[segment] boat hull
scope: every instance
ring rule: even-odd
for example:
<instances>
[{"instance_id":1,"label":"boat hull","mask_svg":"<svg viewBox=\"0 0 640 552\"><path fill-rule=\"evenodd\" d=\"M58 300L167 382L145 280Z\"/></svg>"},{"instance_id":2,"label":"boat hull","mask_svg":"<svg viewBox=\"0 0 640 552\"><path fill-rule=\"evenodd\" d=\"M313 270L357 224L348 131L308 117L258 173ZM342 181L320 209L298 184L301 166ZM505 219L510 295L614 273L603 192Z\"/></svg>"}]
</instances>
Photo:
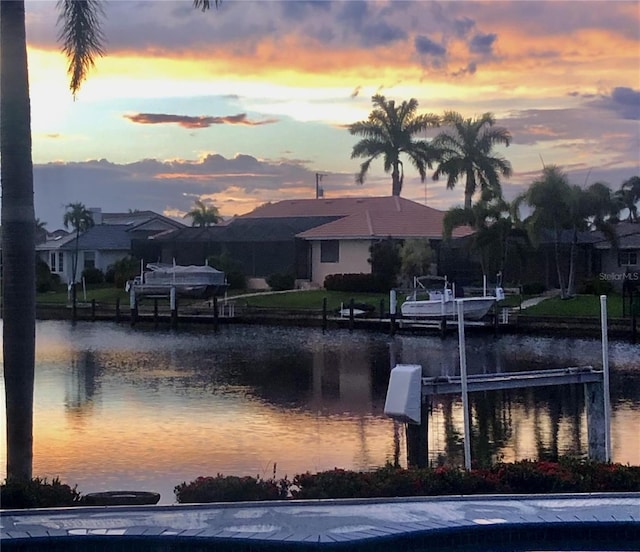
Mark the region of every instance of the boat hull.
<instances>
[{"instance_id":1,"label":"boat hull","mask_svg":"<svg viewBox=\"0 0 640 552\"><path fill-rule=\"evenodd\" d=\"M407 300L401 306L401 313L403 317L418 319L440 319L444 317L448 319L452 319L457 317L457 310L456 301L452 300L448 301L434 300ZM464 311L464 316L465 320L480 320L486 316L496 302L496 297L479 297L477 298L467 298L463 300Z\"/></svg>"}]
</instances>

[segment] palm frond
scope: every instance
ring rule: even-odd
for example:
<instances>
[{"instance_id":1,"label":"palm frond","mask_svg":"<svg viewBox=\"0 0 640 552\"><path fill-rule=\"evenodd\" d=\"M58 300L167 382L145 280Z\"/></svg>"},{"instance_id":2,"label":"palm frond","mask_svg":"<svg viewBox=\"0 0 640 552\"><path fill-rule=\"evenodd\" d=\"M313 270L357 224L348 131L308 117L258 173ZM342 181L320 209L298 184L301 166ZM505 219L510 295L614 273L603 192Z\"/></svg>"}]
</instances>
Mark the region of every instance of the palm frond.
<instances>
[{"instance_id":1,"label":"palm frond","mask_svg":"<svg viewBox=\"0 0 640 552\"><path fill-rule=\"evenodd\" d=\"M95 65L95 57L103 56L105 52L104 48L105 38L101 28L101 20L104 15L101 2L97 0L60 0L58 4L61 11L57 21L63 25L58 38L62 41L62 49L69 61L68 73L71 77L70 88L73 95L75 97L87 75L89 70Z\"/></svg>"}]
</instances>

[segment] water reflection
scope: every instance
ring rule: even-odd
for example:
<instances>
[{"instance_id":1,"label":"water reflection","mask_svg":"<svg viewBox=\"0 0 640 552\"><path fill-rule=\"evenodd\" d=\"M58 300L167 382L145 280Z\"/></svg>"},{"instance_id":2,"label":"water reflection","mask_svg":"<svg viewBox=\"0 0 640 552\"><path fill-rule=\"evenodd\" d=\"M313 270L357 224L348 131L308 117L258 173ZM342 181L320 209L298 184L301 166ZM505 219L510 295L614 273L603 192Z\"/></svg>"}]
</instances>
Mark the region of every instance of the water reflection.
<instances>
[{"instance_id":1,"label":"water reflection","mask_svg":"<svg viewBox=\"0 0 640 552\"><path fill-rule=\"evenodd\" d=\"M164 503L173 501L172 487L184 480L215 473L271 476L275 468L278 476L334 468L368 469L388 462L407 465L404 427L382 415L390 367L397 362L422 364L432 376L458 374L457 339L406 335L391 337L381 334L241 326L222 327L218 333L201 327L174 332L98 323L39 322L37 327L34 473L77 483L82 492L121 488L160 491ZM499 458L507 460L586 453L586 427L582 386L471 393L472 457L482 465ZM505 372L550 367L600 365L599 341L504 336L499 338L471 336L468 340L467 356L469 373ZM640 464L640 452L636 432L640 398L640 348L615 341L611 344L612 438L614 461ZM435 396L430 404L428 445L430 462L463 464L462 413L459 396ZM0 445L4 470L4 440Z\"/></svg>"}]
</instances>

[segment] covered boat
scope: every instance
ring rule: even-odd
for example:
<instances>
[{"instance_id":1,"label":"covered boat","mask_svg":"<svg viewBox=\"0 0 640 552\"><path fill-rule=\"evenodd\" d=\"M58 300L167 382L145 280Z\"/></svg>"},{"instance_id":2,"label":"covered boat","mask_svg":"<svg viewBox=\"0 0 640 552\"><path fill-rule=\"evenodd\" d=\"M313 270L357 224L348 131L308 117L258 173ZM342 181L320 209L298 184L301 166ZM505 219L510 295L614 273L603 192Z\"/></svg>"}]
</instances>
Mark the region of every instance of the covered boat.
<instances>
[{"instance_id":1,"label":"covered boat","mask_svg":"<svg viewBox=\"0 0 640 552\"><path fill-rule=\"evenodd\" d=\"M228 285L224 273L208 265L187 265L189 266L155 263L146 265L147 270L133 281L127 283L127 292L132 288L134 293L141 296L168 295L173 286L177 295L198 298L206 298L224 294Z\"/></svg>"}]
</instances>

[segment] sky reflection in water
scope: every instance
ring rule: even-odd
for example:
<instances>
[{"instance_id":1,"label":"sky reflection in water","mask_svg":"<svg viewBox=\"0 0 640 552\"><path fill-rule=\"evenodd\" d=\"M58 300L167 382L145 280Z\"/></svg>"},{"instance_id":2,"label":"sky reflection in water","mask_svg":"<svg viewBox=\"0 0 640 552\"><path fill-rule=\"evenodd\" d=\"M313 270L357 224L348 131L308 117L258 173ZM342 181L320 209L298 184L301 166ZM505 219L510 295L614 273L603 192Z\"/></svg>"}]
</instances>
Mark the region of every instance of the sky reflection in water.
<instances>
[{"instance_id":1,"label":"sky reflection in water","mask_svg":"<svg viewBox=\"0 0 640 552\"><path fill-rule=\"evenodd\" d=\"M34 473L76 484L81 492L126 489L161 491L163 504L173 502L173 487L182 481L218 473L270 477L275 472L277 477L340 467L348 469L367 469L395 460L406 466L404 429L382 414L389 371L393 362L423 364L434 375L458 374L457 337L387 336L383 334L253 326L223 326L218 333L202 327L176 331L153 330L106 323L71 323L54 321L37 324ZM472 456L482 463L497 458L509 460L561 453L586 453L586 424L582 387L572 386L472 394ZM504 336L499 338L470 336L466 341L469 373L592 365L601 366L600 341ZM640 464L637 418L640 410L640 347L611 341L612 439L614 461ZM432 462L462 463L462 422L459 396L435 397L430 418L429 455ZM5 470L5 440L0 445L1 468Z\"/></svg>"}]
</instances>

